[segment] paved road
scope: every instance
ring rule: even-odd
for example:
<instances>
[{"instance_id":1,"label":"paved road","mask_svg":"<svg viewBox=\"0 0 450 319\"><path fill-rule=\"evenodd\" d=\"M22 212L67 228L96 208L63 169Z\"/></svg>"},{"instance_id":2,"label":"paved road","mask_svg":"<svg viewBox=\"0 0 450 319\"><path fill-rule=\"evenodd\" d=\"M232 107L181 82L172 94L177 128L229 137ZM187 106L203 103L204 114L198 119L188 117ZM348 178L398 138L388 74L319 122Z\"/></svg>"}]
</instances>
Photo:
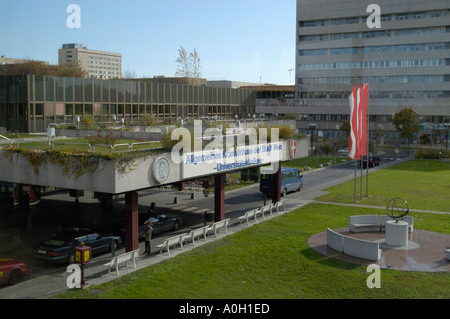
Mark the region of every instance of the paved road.
<instances>
[{"instance_id":1,"label":"paved road","mask_svg":"<svg viewBox=\"0 0 450 319\"><path fill-rule=\"evenodd\" d=\"M98 213L99 209L99 204L97 200L92 198L92 194L87 193L80 200L78 207L74 207L74 200L64 192L56 192L50 194L39 204L39 208L33 207L27 212L22 212L27 231L22 234L20 242L1 246L0 251L0 256L24 260L30 269L30 273L25 277L23 282L15 286L3 285L0 289L0 298L45 298L67 289L66 284L67 273L66 266L50 266L38 263L30 257L31 246L40 238L45 239L57 228L72 226L74 222L97 225L103 225L105 220L120 219L124 203L124 198L120 196L115 197L114 212L106 216ZM177 232L185 232L205 223L204 212L214 210L214 196L205 197L201 194L197 194L195 198L191 199L191 193L172 191L167 192L151 190L139 192L139 211L146 211L151 203L155 202L160 213L175 213L184 220L183 227ZM322 194L324 188L352 179L354 175L354 166L352 162L341 164L304 173L304 186L301 192L288 194L287 199L287 207L289 211L307 204ZM264 198L257 185L227 192L225 201L226 217L231 219L230 233L241 230L237 217L241 216L244 212L264 204ZM114 279L114 275L104 277L106 269L101 265L107 262L111 255L108 254L94 258L86 273L92 283L99 283ZM164 256L157 254L152 254L150 258L141 259L139 263L141 268L163 260ZM398 162L395 158L386 157L382 166L370 170L371 172ZM152 251L155 252L155 246L161 243L168 234L152 239ZM123 248L115 253L120 254ZM177 196L177 204L173 203Z\"/></svg>"}]
</instances>

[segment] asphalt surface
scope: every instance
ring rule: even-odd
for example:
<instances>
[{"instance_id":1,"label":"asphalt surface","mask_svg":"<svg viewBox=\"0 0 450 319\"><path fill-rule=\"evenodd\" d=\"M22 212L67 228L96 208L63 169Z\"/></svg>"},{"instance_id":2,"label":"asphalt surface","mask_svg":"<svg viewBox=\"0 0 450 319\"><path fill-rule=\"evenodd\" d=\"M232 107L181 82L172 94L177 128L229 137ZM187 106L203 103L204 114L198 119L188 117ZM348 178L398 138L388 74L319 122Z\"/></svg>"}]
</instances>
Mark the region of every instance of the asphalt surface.
<instances>
[{"instance_id":1,"label":"asphalt surface","mask_svg":"<svg viewBox=\"0 0 450 319\"><path fill-rule=\"evenodd\" d=\"M14 286L0 285L0 299L46 299L68 290L67 281L71 272L67 272L67 266L53 266L43 265L31 260L29 245L38 239L32 234L39 234L52 233L56 227L60 228L74 222L66 216L72 216L78 221L87 224L94 224L105 225L105 221L122 218L124 199L119 196L114 199L114 214L92 214L92 210L98 211L99 205L98 200L94 199L87 194L81 198L78 205L74 205L74 200L65 193L56 192L46 195L41 203L39 210L31 211L27 216L25 222L29 229L29 236L22 236L19 243L3 244L0 251L2 258L6 254L14 252L15 258L24 260L30 270L22 282ZM209 242L250 227L239 223L238 217L243 215L245 211L262 206L264 202L264 198L260 192L257 184L226 193L225 206L226 210L225 218L231 218L227 234L221 232L217 237L209 236L206 242L198 239L195 246L191 244L185 245L183 250L179 249L172 250L170 255L157 251L156 246L162 243L167 236L172 236L178 233L186 233L195 228L212 223L205 220L205 212L212 211L214 207L214 195L206 197L202 194L195 194L193 199L191 193L175 191L168 191L150 190L139 193L139 211L146 211L152 202L156 202L156 209L159 213L171 215L175 214L183 219L183 227L177 232L159 236L151 240L152 250L152 255L140 255L135 262L138 270L157 263ZM314 170L303 173L304 186L301 192L288 194L286 198L286 213L310 203L323 194L326 188L354 178L354 165L349 162L343 164ZM88 285L96 285L116 279L121 276L135 272L134 268L121 265L119 275L103 265L111 260L112 254L106 254L94 258L85 267L85 280ZM370 172L401 162L410 158L392 158L386 158L381 166L370 169ZM116 257L126 251L122 248L115 252ZM143 253L144 243L140 241L139 246ZM47 214L43 216L35 216L45 210ZM266 218L276 218L276 216Z\"/></svg>"}]
</instances>

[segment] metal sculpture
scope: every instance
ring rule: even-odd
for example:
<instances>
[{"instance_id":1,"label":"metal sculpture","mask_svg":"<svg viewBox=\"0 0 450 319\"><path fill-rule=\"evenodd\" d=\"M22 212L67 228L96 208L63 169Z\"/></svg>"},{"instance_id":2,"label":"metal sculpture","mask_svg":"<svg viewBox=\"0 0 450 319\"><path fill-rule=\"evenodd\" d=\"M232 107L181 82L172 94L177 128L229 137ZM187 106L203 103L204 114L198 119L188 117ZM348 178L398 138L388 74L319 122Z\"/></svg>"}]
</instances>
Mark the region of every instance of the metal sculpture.
<instances>
[{"instance_id":1,"label":"metal sculpture","mask_svg":"<svg viewBox=\"0 0 450 319\"><path fill-rule=\"evenodd\" d=\"M406 218L406 217L409 213L409 207L406 201L400 198L392 198L388 203L386 207L387 213L389 217L393 219L397 222L402 220Z\"/></svg>"}]
</instances>

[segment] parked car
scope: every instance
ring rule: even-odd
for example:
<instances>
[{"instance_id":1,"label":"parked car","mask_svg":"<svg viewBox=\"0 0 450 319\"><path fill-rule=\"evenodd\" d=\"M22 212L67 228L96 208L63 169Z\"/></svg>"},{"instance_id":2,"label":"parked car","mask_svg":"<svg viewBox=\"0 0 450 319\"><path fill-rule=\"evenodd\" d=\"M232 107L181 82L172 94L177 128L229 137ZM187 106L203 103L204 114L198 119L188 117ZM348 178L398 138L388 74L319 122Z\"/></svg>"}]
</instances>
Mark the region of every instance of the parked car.
<instances>
[{"instance_id":1,"label":"parked car","mask_svg":"<svg viewBox=\"0 0 450 319\"><path fill-rule=\"evenodd\" d=\"M152 237L167 231L174 231L178 230L182 223L182 219L175 217L169 217L163 214L155 216L152 216L151 213L140 213L138 218L138 222L139 238L142 239L143 237L143 231L145 230L147 221L151 221L153 230L152 233ZM122 225L121 230L123 234L126 228Z\"/></svg>"},{"instance_id":2,"label":"parked car","mask_svg":"<svg viewBox=\"0 0 450 319\"><path fill-rule=\"evenodd\" d=\"M378 156L373 156L373 162L374 166L379 166L381 163L381 158Z\"/></svg>"},{"instance_id":3,"label":"parked car","mask_svg":"<svg viewBox=\"0 0 450 319\"><path fill-rule=\"evenodd\" d=\"M51 238L34 247L32 251L32 257L37 260L53 263L64 263L69 264L73 263L73 252L75 247L79 246L82 241L85 246L91 247L91 252L92 256L112 251L112 249L117 249L122 243L120 236L110 235L104 236L92 230L83 228L72 228L54 234Z\"/></svg>"},{"instance_id":4,"label":"parked car","mask_svg":"<svg viewBox=\"0 0 450 319\"><path fill-rule=\"evenodd\" d=\"M370 156L368 159L368 157L363 155L360 160L359 163L360 167L362 161L362 166L363 168L367 168L367 164L369 168L374 166L374 162L373 157Z\"/></svg>"},{"instance_id":5,"label":"parked car","mask_svg":"<svg viewBox=\"0 0 450 319\"><path fill-rule=\"evenodd\" d=\"M25 274L29 273L27 267L23 262L13 259L5 258L0 258L0 284L7 283L14 285L20 282Z\"/></svg>"},{"instance_id":6,"label":"parked car","mask_svg":"<svg viewBox=\"0 0 450 319\"><path fill-rule=\"evenodd\" d=\"M337 154L340 156L347 156L348 154L348 147L337 151Z\"/></svg>"}]
</instances>

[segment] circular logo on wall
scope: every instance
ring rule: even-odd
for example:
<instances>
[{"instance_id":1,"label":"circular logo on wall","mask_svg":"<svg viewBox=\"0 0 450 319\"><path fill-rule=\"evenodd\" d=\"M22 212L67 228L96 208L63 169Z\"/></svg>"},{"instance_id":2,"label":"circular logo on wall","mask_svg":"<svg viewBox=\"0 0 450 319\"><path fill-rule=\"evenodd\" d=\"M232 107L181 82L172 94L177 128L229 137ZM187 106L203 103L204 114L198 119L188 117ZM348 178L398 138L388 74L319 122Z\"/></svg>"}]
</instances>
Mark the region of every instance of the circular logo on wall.
<instances>
[{"instance_id":1,"label":"circular logo on wall","mask_svg":"<svg viewBox=\"0 0 450 319\"><path fill-rule=\"evenodd\" d=\"M170 166L169 162L166 158L160 157L154 161L153 166L153 174L156 181L160 183L164 182L169 177L170 173Z\"/></svg>"}]
</instances>

